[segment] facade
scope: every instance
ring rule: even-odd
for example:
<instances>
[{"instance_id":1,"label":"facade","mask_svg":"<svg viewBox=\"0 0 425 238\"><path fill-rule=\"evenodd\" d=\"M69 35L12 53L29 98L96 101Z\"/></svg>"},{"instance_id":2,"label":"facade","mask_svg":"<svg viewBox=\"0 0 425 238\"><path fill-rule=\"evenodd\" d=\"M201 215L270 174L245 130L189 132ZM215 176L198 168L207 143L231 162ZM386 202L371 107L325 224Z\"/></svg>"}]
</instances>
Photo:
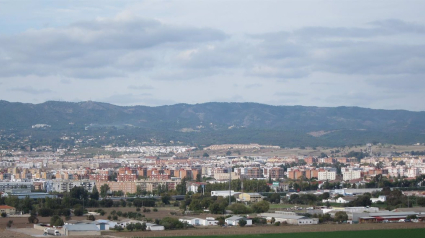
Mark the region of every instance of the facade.
<instances>
[{"instance_id":1,"label":"facade","mask_svg":"<svg viewBox=\"0 0 425 238\"><path fill-rule=\"evenodd\" d=\"M28 188L33 189L33 182L0 182L0 192L4 192L8 189L13 189Z\"/></svg>"},{"instance_id":2,"label":"facade","mask_svg":"<svg viewBox=\"0 0 425 238\"><path fill-rule=\"evenodd\" d=\"M263 200L263 198L261 194L257 193L242 193L240 194L239 195L239 200L243 202L258 202Z\"/></svg>"},{"instance_id":3,"label":"facade","mask_svg":"<svg viewBox=\"0 0 425 238\"><path fill-rule=\"evenodd\" d=\"M262 213L258 216L265 218L267 221L267 223L271 223L271 222L274 217L275 222L286 222L287 224L298 225L311 225L318 224L318 219L316 218L310 218L303 216L282 214L276 213Z\"/></svg>"},{"instance_id":4,"label":"facade","mask_svg":"<svg viewBox=\"0 0 425 238\"><path fill-rule=\"evenodd\" d=\"M246 217L236 216L231 216L233 217L226 218L225 221L226 224L232 226L237 226L239 224L239 220L243 219L247 221L246 226L248 226L252 225L252 220L250 219L244 218Z\"/></svg>"},{"instance_id":5,"label":"facade","mask_svg":"<svg viewBox=\"0 0 425 238\"><path fill-rule=\"evenodd\" d=\"M344 182L345 181L347 181L361 178L361 170L355 169L351 169L348 171L342 172Z\"/></svg>"},{"instance_id":6,"label":"facade","mask_svg":"<svg viewBox=\"0 0 425 238\"><path fill-rule=\"evenodd\" d=\"M331 181L336 179L336 170L330 169L326 170L319 170L318 175L318 181L324 181L329 180Z\"/></svg>"},{"instance_id":7,"label":"facade","mask_svg":"<svg viewBox=\"0 0 425 238\"><path fill-rule=\"evenodd\" d=\"M93 189L93 188L96 184L96 182L95 181L85 180L73 181L75 180L64 180L60 181L53 181L52 183L52 187L49 187L47 188L52 190L48 191L50 190L47 190L47 192L57 192L61 193L65 192L69 192L72 188L77 187L84 187L84 189L91 193Z\"/></svg>"},{"instance_id":8,"label":"facade","mask_svg":"<svg viewBox=\"0 0 425 238\"><path fill-rule=\"evenodd\" d=\"M230 190L222 190L220 191L211 191L211 196L217 196L228 197L229 195L234 196L240 194L240 192L235 192L234 190L228 191Z\"/></svg>"},{"instance_id":9,"label":"facade","mask_svg":"<svg viewBox=\"0 0 425 238\"><path fill-rule=\"evenodd\" d=\"M386 196L384 195L382 195L377 198L370 198L371 202L374 203L381 202L385 202L386 200Z\"/></svg>"},{"instance_id":10,"label":"facade","mask_svg":"<svg viewBox=\"0 0 425 238\"><path fill-rule=\"evenodd\" d=\"M14 215L16 213L16 209L13 207L5 205L0 205L0 214L2 213L6 213L8 215Z\"/></svg>"},{"instance_id":11,"label":"facade","mask_svg":"<svg viewBox=\"0 0 425 238\"><path fill-rule=\"evenodd\" d=\"M101 234L100 229L95 225L97 224L69 224L63 226L63 234L66 236L84 236L93 235L100 236Z\"/></svg>"}]
</instances>

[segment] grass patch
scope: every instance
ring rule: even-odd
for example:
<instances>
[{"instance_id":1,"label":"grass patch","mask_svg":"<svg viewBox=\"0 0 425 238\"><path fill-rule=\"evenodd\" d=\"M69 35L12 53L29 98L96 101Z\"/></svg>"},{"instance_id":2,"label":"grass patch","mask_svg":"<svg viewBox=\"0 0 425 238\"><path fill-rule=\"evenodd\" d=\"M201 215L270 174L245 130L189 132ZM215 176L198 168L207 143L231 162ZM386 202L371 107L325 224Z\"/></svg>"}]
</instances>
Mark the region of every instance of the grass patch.
<instances>
[{"instance_id":1,"label":"grass patch","mask_svg":"<svg viewBox=\"0 0 425 238\"><path fill-rule=\"evenodd\" d=\"M399 229L395 230L382 230L348 231L320 232L291 233L265 234L241 235L231 235L209 236L191 236L191 238L214 238L218 237L223 238L238 238L242 237L251 238L342 238L340 237L349 238L357 238L361 237L365 238L374 237L397 238L403 237L416 238L422 238L424 234L425 229ZM175 238L188 238L183 236L181 237L172 237Z\"/></svg>"}]
</instances>

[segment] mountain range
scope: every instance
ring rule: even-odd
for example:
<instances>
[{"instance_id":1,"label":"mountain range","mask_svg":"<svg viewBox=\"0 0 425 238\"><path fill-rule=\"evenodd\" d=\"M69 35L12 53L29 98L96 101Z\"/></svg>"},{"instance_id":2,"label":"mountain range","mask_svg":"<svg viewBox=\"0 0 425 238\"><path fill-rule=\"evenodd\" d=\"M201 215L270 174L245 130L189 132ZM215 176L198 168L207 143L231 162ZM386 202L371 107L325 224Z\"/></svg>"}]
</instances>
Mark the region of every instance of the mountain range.
<instances>
[{"instance_id":1,"label":"mountain range","mask_svg":"<svg viewBox=\"0 0 425 238\"><path fill-rule=\"evenodd\" d=\"M104 103L91 101L81 102L68 102L50 101L40 104L20 103L0 101L0 130L4 133L11 132L23 135L31 134L36 138L45 135L61 137L66 134L78 132L85 134L91 134L112 133L121 134L129 140L146 140L154 138L165 143L171 141L180 141L185 143L202 145L228 143L264 143L282 146L335 146L361 144L375 142L401 144L425 143L425 112L415 112L403 110L381 110L356 107L318 107L296 106L274 106L255 103L219 103L215 102L199 104L180 104L154 107L142 106L120 106ZM40 130L31 127L37 124L46 124L50 127Z\"/></svg>"}]
</instances>

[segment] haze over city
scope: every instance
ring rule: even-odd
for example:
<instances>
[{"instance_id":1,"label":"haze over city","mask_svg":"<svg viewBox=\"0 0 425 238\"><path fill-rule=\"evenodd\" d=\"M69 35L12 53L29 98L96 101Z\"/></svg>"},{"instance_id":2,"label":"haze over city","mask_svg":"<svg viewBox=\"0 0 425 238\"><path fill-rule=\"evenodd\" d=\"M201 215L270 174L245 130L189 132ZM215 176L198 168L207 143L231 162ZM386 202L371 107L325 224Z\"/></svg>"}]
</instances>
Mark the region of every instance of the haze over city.
<instances>
[{"instance_id":1,"label":"haze over city","mask_svg":"<svg viewBox=\"0 0 425 238\"><path fill-rule=\"evenodd\" d=\"M403 109L417 111L425 111L424 99L425 49L423 41L425 32L424 1L384 1L76 1L0 1L0 99L15 102L41 103L50 100L79 102L90 100L122 105L141 105L154 106L180 103L227 102L255 102L274 105L337 106L355 106L379 109Z\"/></svg>"}]
</instances>

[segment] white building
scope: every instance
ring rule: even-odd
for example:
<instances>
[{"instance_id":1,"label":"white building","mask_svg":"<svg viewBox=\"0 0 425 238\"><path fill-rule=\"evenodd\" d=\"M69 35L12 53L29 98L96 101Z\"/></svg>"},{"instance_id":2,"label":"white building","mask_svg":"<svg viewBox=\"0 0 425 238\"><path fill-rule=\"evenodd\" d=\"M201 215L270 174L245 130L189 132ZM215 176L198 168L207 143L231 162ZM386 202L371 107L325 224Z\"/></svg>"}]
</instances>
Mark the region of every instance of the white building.
<instances>
[{"instance_id":1,"label":"white building","mask_svg":"<svg viewBox=\"0 0 425 238\"><path fill-rule=\"evenodd\" d=\"M376 203L380 201L381 202L385 202L386 200L386 196L384 195L382 195L377 198L370 198L370 199L372 203Z\"/></svg>"},{"instance_id":2,"label":"white building","mask_svg":"<svg viewBox=\"0 0 425 238\"><path fill-rule=\"evenodd\" d=\"M218 196L225 197L229 196L229 194L232 196L240 194L240 192L235 192L234 190L228 191L230 190L223 190L219 191L211 191L211 196Z\"/></svg>"},{"instance_id":3,"label":"white building","mask_svg":"<svg viewBox=\"0 0 425 238\"><path fill-rule=\"evenodd\" d=\"M328 169L330 170L326 169L328 170L319 170L318 175L318 181L335 180L336 178L336 170Z\"/></svg>"},{"instance_id":4,"label":"white building","mask_svg":"<svg viewBox=\"0 0 425 238\"><path fill-rule=\"evenodd\" d=\"M294 215L290 215L275 213L260 213L262 214L257 215L266 219L269 224L273 219L274 217L275 222L286 222L287 224L298 225L311 225L318 224L318 219L316 218L309 218L304 216Z\"/></svg>"},{"instance_id":5,"label":"white building","mask_svg":"<svg viewBox=\"0 0 425 238\"><path fill-rule=\"evenodd\" d=\"M194 226L198 226L204 223L200 221L204 219L202 219L193 217L183 217L178 220L183 223L188 223L186 224Z\"/></svg>"},{"instance_id":6,"label":"white building","mask_svg":"<svg viewBox=\"0 0 425 238\"><path fill-rule=\"evenodd\" d=\"M244 218L246 217L237 216L233 216L225 219L225 223L228 225L235 226L239 225L239 221L242 219L246 220L246 226L248 226L252 225L252 220L250 219Z\"/></svg>"},{"instance_id":7,"label":"white building","mask_svg":"<svg viewBox=\"0 0 425 238\"><path fill-rule=\"evenodd\" d=\"M359 169L350 169L350 170L343 172L342 173L344 182L345 181L347 181L361 178L361 170Z\"/></svg>"}]
</instances>

